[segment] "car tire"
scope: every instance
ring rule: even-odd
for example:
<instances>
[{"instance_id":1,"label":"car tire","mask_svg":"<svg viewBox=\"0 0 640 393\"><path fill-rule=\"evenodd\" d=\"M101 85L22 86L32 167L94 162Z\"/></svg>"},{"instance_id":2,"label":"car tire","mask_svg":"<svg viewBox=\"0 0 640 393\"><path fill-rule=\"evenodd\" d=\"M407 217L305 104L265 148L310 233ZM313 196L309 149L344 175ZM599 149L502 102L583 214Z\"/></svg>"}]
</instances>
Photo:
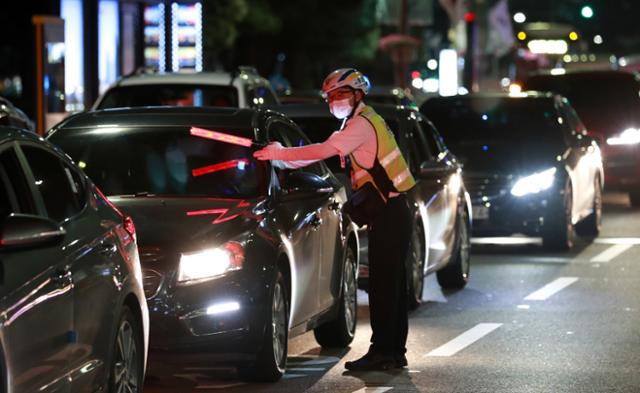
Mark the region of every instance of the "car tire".
<instances>
[{"instance_id":1,"label":"car tire","mask_svg":"<svg viewBox=\"0 0 640 393\"><path fill-rule=\"evenodd\" d=\"M572 190L570 184L567 182L562 200L550 209L545 219L542 233L543 247L548 250L553 251L567 251L573 247L573 239L574 227L572 221Z\"/></svg>"},{"instance_id":2,"label":"car tire","mask_svg":"<svg viewBox=\"0 0 640 393\"><path fill-rule=\"evenodd\" d=\"M143 333L139 320L135 318L130 308L125 305L120 316L113 346L112 361L109 377L109 392L113 393L126 392L142 392L143 388L144 372L144 356Z\"/></svg>"},{"instance_id":3,"label":"car tire","mask_svg":"<svg viewBox=\"0 0 640 393\"><path fill-rule=\"evenodd\" d=\"M409 310L414 310L418 308L421 303L422 294L424 285L424 277L425 251L424 230L421 222L417 222L411 236L411 243L408 257L407 266L408 301L408 306Z\"/></svg>"},{"instance_id":4,"label":"car tire","mask_svg":"<svg viewBox=\"0 0 640 393\"><path fill-rule=\"evenodd\" d=\"M592 239L598 236L601 228L602 212L602 191L599 178L596 177L595 184L593 206L592 205L593 212L587 217L575 226L576 232L579 236Z\"/></svg>"},{"instance_id":5,"label":"car tire","mask_svg":"<svg viewBox=\"0 0 640 393\"><path fill-rule=\"evenodd\" d=\"M246 366L242 366L238 367L238 372L241 378L248 381L259 382L276 382L281 378L285 371L286 367L288 344L288 326L289 304L287 288L285 278L281 272L278 270L272 288L268 316L261 347L254 362Z\"/></svg>"},{"instance_id":6,"label":"car tire","mask_svg":"<svg viewBox=\"0 0 640 393\"><path fill-rule=\"evenodd\" d=\"M331 347L346 348L354 339L357 322L357 295L356 260L355 255L352 249L348 248L345 253L343 268L343 278L341 295L339 299L339 308L338 315L335 319L321 325L314 329L314 335L317 342L323 347Z\"/></svg>"},{"instance_id":7,"label":"car tire","mask_svg":"<svg viewBox=\"0 0 640 393\"><path fill-rule=\"evenodd\" d=\"M629 192L629 197L630 203L632 207L636 208L640 207L640 191L633 191Z\"/></svg>"},{"instance_id":8,"label":"car tire","mask_svg":"<svg viewBox=\"0 0 640 393\"><path fill-rule=\"evenodd\" d=\"M443 289L459 289L464 288L468 281L470 269L470 231L468 223L468 214L465 209L458 216L458 220L456 224L456 239L454 251L448 264L436 273L438 282Z\"/></svg>"}]
</instances>

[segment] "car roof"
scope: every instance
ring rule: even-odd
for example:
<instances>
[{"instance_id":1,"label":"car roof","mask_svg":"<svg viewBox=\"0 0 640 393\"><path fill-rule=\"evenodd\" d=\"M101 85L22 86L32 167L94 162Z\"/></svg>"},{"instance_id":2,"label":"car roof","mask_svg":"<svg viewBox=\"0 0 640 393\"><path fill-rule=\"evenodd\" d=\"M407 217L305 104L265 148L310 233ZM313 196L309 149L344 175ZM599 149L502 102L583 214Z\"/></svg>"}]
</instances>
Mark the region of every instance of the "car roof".
<instances>
[{"instance_id":1,"label":"car roof","mask_svg":"<svg viewBox=\"0 0 640 393\"><path fill-rule=\"evenodd\" d=\"M253 130L254 119L261 110L245 108L173 107L167 106L165 107L147 107L108 109L79 113L68 118L57 125L50 131L49 136L63 129L65 133L70 130L75 130L81 133L86 129L105 128L137 128L135 129L154 127L186 127L191 126L204 128L213 126L233 129L237 127L237 131L224 131L231 133L248 137L254 137Z\"/></svg>"},{"instance_id":2,"label":"car roof","mask_svg":"<svg viewBox=\"0 0 640 393\"><path fill-rule=\"evenodd\" d=\"M205 84L217 86L222 85L231 85L232 81L232 74L227 72L176 72L172 73L146 73L136 74L124 77L115 84L118 86L132 86L147 85L170 84L188 84L201 85ZM242 73L247 76L246 80L255 81L259 80L264 82L264 78L256 74L250 74ZM240 80L245 78L236 77L234 80Z\"/></svg>"},{"instance_id":3,"label":"car roof","mask_svg":"<svg viewBox=\"0 0 640 393\"><path fill-rule=\"evenodd\" d=\"M52 148L54 148L43 138L41 136L30 130L20 128L11 126L0 126L0 144L8 140L15 140L30 141L38 143L43 143Z\"/></svg>"},{"instance_id":4,"label":"car roof","mask_svg":"<svg viewBox=\"0 0 640 393\"><path fill-rule=\"evenodd\" d=\"M524 91L520 93L495 92L477 93L472 93L463 95L443 96L430 97L425 103L432 101L453 101L477 99L498 99L502 98L511 99L551 99L559 96L559 95L551 92L541 91Z\"/></svg>"}]
</instances>

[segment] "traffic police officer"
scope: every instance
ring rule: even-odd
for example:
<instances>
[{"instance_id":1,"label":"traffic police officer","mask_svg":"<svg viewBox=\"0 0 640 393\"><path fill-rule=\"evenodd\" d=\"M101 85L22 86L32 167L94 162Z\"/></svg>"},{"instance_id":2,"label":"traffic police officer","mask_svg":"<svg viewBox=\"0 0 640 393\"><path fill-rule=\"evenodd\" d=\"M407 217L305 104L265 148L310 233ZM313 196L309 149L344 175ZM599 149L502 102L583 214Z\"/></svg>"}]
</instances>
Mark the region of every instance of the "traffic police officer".
<instances>
[{"instance_id":1,"label":"traffic police officer","mask_svg":"<svg viewBox=\"0 0 640 393\"><path fill-rule=\"evenodd\" d=\"M333 133L325 142L301 147L283 148L279 143L273 143L253 154L258 160L280 160L289 168L299 167L337 155L349 158L351 181L354 194L369 183L368 187L374 186L384 202L369 219L367 227L369 240L369 287L370 321L372 329L371 345L367 353L359 359L346 362L345 367L353 371L380 370L405 367L407 363L405 354L408 328L407 284L405 263L409 250L411 230L411 215L405 193L415 185L415 181L393 135L380 115L362 101L371 86L367 77L353 68L343 68L330 73L323 82L322 91L332 114L343 121L342 129Z\"/></svg>"}]
</instances>

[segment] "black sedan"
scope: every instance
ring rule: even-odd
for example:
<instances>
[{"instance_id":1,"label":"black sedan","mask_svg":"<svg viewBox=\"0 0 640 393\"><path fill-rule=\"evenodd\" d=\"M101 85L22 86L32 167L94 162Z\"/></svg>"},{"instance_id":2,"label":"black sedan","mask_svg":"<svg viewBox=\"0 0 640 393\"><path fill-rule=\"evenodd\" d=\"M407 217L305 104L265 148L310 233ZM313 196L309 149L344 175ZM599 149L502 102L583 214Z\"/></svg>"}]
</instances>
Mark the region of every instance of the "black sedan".
<instances>
[{"instance_id":1,"label":"black sedan","mask_svg":"<svg viewBox=\"0 0 640 393\"><path fill-rule=\"evenodd\" d=\"M16 128L0 126L0 267L1 271L0 302L0 358L1 374L0 391L7 392L141 392L145 369L148 337L148 313L144 293L134 225L130 218L121 214L95 187L64 153L33 133Z\"/></svg>"},{"instance_id":2,"label":"black sedan","mask_svg":"<svg viewBox=\"0 0 640 393\"><path fill-rule=\"evenodd\" d=\"M212 362L237 366L242 377L253 380L276 381L285 372L288 337L313 329L318 342L324 346L347 346L354 337L356 322L356 285L358 240L354 225L342 216L341 207L346 198L345 190L323 163L296 170L283 169L252 159L253 146L275 141L290 146L307 143L307 139L290 120L276 112L248 109L160 108L111 110L76 115L53 129L48 139L64 148L120 209L133 216L136 222L151 322L150 341L150 373L161 370L153 366L166 362L208 364Z\"/></svg>"},{"instance_id":3,"label":"black sedan","mask_svg":"<svg viewBox=\"0 0 640 393\"><path fill-rule=\"evenodd\" d=\"M564 73L544 74L536 74L527 79L524 84L525 89L532 90L550 91L567 97L583 121L590 134L598 138L602 151L607 188L628 192L631 205L640 208L640 77L627 72L610 70L612 71L573 71Z\"/></svg>"},{"instance_id":4,"label":"black sedan","mask_svg":"<svg viewBox=\"0 0 640 393\"><path fill-rule=\"evenodd\" d=\"M414 225L412 232L412 251L407 262L407 270L409 276L409 304L414 308L420 303L425 275L436 272L439 283L445 288L463 288L469 279L470 259L469 252L471 220L470 215L471 203L461 178L461 167L446 146L434 126L416 110L401 106L377 105L373 108L381 115L394 134L400 149L403 153L418 184L408 195L413 207ZM322 142L340 127L340 123L328 110L326 104L307 104L303 105L287 105L277 108L294 120L314 142ZM335 157L328 160L328 165L344 184L350 185L349 177L341 167L339 158ZM364 257L361 264L360 285L366 290L368 275L367 262ZM361 252L366 251L366 237L361 236L363 246Z\"/></svg>"},{"instance_id":5,"label":"black sedan","mask_svg":"<svg viewBox=\"0 0 640 393\"><path fill-rule=\"evenodd\" d=\"M550 249L567 249L572 246L574 227L578 234L591 238L598 235L601 221L603 170L599 147L595 140L586 134L577 116L565 98L547 93L532 92L513 95L501 94L479 94L429 99L420 110L434 122L464 166L464 180L471 195L473 206L473 232L480 236L501 236L519 233L532 236L542 236L543 244Z\"/></svg>"}]
</instances>

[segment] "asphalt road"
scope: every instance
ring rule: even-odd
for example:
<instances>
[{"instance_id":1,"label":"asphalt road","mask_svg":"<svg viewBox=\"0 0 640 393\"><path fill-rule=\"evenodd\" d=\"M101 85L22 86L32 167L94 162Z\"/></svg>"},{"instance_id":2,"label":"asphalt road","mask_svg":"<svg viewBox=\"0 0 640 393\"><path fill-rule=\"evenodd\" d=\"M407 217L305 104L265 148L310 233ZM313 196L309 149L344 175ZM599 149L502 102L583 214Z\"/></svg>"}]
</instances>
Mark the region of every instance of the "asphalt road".
<instances>
[{"instance_id":1,"label":"asphalt road","mask_svg":"<svg viewBox=\"0 0 640 393\"><path fill-rule=\"evenodd\" d=\"M537 238L475 239L472 255L471 280L463 291L441 293L434 277L428 277L423 305L411 314L408 347L409 367L403 370L357 373L345 372L344 362L359 357L367 350L370 333L366 293L360 293L359 320L355 341L349 349L342 351L322 351L310 333L290 340L288 370L282 381L272 384L248 384L239 380L233 370L204 368L176 370L174 375L146 379L144 392L327 392L336 393L439 392L640 392L640 210L631 209L623 194L606 194L605 199L603 230L600 237L590 244L580 239L570 253L550 253L543 250Z\"/></svg>"}]
</instances>

